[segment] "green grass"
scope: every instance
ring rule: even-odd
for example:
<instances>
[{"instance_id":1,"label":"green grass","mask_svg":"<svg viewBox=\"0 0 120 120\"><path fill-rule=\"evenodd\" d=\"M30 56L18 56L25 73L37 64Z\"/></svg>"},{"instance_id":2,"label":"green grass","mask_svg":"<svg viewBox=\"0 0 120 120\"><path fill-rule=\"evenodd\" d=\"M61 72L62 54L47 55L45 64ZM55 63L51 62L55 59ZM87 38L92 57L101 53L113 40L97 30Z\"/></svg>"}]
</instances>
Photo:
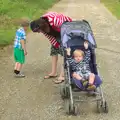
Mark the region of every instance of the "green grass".
<instances>
[{"instance_id":1,"label":"green grass","mask_svg":"<svg viewBox=\"0 0 120 120\"><path fill-rule=\"evenodd\" d=\"M31 19L33 19L39 17L41 16L39 15L41 15L57 1L59 0L0 0L0 46L4 46L12 43L14 39L16 28L18 27L15 23L15 21L19 20L22 17L27 17Z\"/></svg>"},{"instance_id":2,"label":"green grass","mask_svg":"<svg viewBox=\"0 0 120 120\"><path fill-rule=\"evenodd\" d=\"M120 0L101 0L102 4L103 2L104 4L112 13L114 15L119 19L120 19Z\"/></svg>"}]
</instances>

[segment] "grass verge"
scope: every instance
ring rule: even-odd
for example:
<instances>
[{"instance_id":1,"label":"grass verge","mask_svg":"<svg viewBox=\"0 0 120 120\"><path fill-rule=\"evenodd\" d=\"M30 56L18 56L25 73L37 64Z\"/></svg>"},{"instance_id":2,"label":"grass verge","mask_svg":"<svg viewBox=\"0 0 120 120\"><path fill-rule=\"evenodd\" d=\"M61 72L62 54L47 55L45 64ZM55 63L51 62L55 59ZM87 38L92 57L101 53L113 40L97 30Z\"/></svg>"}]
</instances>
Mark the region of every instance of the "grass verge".
<instances>
[{"instance_id":1,"label":"grass verge","mask_svg":"<svg viewBox=\"0 0 120 120\"><path fill-rule=\"evenodd\" d=\"M8 45L12 43L14 39L16 28L19 27L15 24L14 23L22 17L27 17L31 19L33 19L39 17L41 16L39 15L42 15L45 11L46 10L51 7L54 3L58 1L59 0L0 0L0 46L4 46Z\"/></svg>"},{"instance_id":2,"label":"grass verge","mask_svg":"<svg viewBox=\"0 0 120 120\"><path fill-rule=\"evenodd\" d=\"M120 0L101 0L102 4L103 2L104 4L112 13L114 15L120 20Z\"/></svg>"}]
</instances>

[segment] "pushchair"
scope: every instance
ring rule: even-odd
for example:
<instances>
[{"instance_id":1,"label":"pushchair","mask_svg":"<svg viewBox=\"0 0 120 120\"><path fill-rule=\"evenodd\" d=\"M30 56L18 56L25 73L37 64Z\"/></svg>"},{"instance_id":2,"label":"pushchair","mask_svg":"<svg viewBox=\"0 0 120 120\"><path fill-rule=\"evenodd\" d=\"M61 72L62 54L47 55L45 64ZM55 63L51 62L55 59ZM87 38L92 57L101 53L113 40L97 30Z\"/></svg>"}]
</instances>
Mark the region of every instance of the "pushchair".
<instances>
[{"instance_id":1,"label":"pushchair","mask_svg":"<svg viewBox=\"0 0 120 120\"><path fill-rule=\"evenodd\" d=\"M63 100L64 100L66 113L70 115L71 114L76 115L79 113L78 109L79 111L78 105L74 104L77 102L87 102L87 100L82 100L80 96L80 95L82 92L87 93L93 93L90 95L94 95L94 96L91 101L92 101L96 102L97 106L97 112L101 112L108 113L108 105L103 95L101 84L102 84L102 80L100 77L99 72L97 68L95 50L95 48L97 48L96 42L94 38L92 30L90 24L85 20L80 20L82 21L65 22L61 27L61 46L63 51L64 61L64 69L65 81L61 84L60 89L60 93ZM88 49L91 51L91 60L89 63L91 71L91 72L95 74L95 80L94 84L96 87L97 88L93 91L88 91L83 87L81 82L80 81L73 78L72 79L71 72L71 67L67 59L66 50L66 48L70 47L71 48L71 52L72 54L75 49L80 49L84 51L84 41L88 39L89 45ZM79 92L79 96L78 94Z\"/></svg>"}]
</instances>

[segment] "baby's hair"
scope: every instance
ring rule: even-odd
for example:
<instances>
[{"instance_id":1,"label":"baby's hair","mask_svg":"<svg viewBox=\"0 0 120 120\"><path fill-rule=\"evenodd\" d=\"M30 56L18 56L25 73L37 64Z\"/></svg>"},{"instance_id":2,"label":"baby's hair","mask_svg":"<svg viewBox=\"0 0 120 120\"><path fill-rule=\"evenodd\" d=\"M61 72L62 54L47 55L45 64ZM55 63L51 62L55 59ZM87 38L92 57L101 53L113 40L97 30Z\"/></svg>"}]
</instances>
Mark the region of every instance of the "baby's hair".
<instances>
[{"instance_id":1,"label":"baby's hair","mask_svg":"<svg viewBox=\"0 0 120 120\"><path fill-rule=\"evenodd\" d=\"M76 55L80 55L84 56L84 52L82 50L76 49L73 53L74 57Z\"/></svg>"},{"instance_id":2,"label":"baby's hair","mask_svg":"<svg viewBox=\"0 0 120 120\"><path fill-rule=\"evenodd\" d=\"M20 25L23 27L29 27L30 23L30 20L27 18L21 18L20 21Z\"/></svg>"}]
</instances>

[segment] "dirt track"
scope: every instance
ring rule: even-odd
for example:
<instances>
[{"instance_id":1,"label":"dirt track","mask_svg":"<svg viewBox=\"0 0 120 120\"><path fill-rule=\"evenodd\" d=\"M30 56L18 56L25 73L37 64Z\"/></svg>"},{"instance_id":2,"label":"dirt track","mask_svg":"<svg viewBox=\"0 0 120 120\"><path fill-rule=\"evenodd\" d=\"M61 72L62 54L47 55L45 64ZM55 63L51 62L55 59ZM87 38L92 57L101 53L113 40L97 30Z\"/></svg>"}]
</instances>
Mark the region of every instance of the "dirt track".
<instances>
[{"instance_id":1,"label":"dirt track","mask_svg":"<svg viewBox=\"0 0 120 120\"><path fill-rule=\"evenodd\" d=\"M107 99L109 106L109 114L95 114L95 104L88 103L81 106L80 112L81 112L80 116L75 117L71 116L66 116L64 112L63 106L63 102L60 97L59 92L59 85L54 85L51 78L51 80L44 80L43 78L46 73L50 71L51 60L49 56L49 50L50 46L47 39L43 36L39 34L35 34L31 33L28 36L28 54L26 64L24 68L24 71L27 77L24 79L15 79L13 76L13 65L14 63L11 49L8 55L8 52L0 53L0 113L0 120L119 120L120 118L120 77L119 79L120 71L120 32L119 34L120 28L120 24L115 17L113 17L109 11L101 4L100 4L99 0L62 0L49 11L54 11L63 13L70 16L76 20L83 19L83 18L89 21L93 30L98 45L97 54L97 62L100 67L100 71L101 75L104 79L103 80L103 89L106 100ZM105 48L109 50L99 49L100 48Z\"/></svg>"}]
</instances>

